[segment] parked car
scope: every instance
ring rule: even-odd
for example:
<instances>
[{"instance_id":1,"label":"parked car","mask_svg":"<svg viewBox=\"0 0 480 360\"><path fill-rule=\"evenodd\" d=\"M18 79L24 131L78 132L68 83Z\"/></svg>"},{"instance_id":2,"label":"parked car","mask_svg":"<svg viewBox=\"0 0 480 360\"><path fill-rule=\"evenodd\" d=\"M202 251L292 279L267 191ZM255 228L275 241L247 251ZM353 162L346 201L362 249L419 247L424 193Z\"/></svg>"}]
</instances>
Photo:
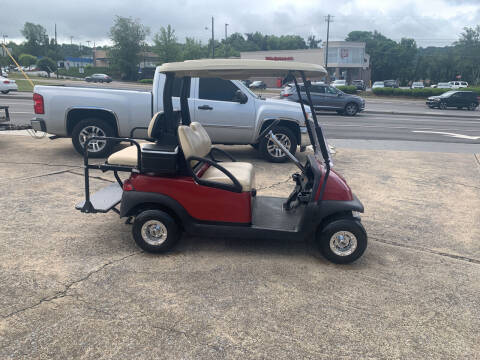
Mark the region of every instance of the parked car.
<instances>
[{"instance_id":1,"label":"parked car","mask_svg":"<svg viewBox=\"0 0 480 360\"><path fill-rule=\"evenodd\" d=\"M382 81L377 81L372 85L372 89L377 88L384 88L385 86L384 82Z\"/></svg>"},{"instance_id":2,"label":"parked car","mask_svg":"<svg viewBox=\"0 0 480 360\"><path fill-rule=\"evenodd\" d=\"M363 92L366 88L365 84L363 80L353 80L351 84L357 88L357 90L362 90Z\"/></svg>"},{"instance_id":3,"label":"parked car","mask_svg":"<svg viewBox=\"0 0 480 360\"><path fill-rule=\"evenodd\" d=\"M424 83L422 82L413 82L411 86L411 89L423 89L424 87Z\"/></svg>"},{"instance_id":4,"label":"parked car","mask_svg":"<svg viewBox=\"0 0 480 360\"><path fill-rule=\"evenodd\" d=\"M476 93L469 91L449 91L439 96L433 96L428 98L426 102L427 106L431 108L447 109L449 107L455 107L458 109L466 108L473 111L478 107L479 103Z\"/></svg>"},{"instance_id":5,"label":"parked car","mask_svg":"<svg viewBox=\"0 0 480 360\"><path fill-rule=\"evenodd\" d=\"M450 84L452 89L456 89L469 87L468 86L468 82L462 81L450 81L449 84Z\"/></svg>"},{"instance_id":6,"label":"parked car","mask_svg":"<svg viewBox=\"0 0 480 360\"><path fill-rule=\"evenodd\" d=\"M330 85L334 87L341 86L347 86L347 84L346 80L336 80Z\"/></svg>"},{"instance_id":7,"label":"parked car","mask_svg":"<svg viewBox=\"0 0 480 360\"><path fill-rule=\"evenodd\" d=\"M112 81L111 77L105 74L93 74L93 75L85 77L85 81L90 82L98 82L102 83L104 82L108 83L112 82Z\"/></svg>"},{"instance_id":8,"label":"parked car","mask_svg":"<svg viewBox=\"0 0 480 360\"><path fill-rule=\"evenodd\" d=\"M136 127L147 127L154 113L164 110L162 94L166 76L156 70L154 77L152 91L140 91L94 88L35 86L33 98L36 117L31 122L34 129L43 131L62 137L71 137L73 145L79 153L83 153L83 146L88 138L95 135L146 138L146 131L136 130L132 136L131 131ZM259 133L282 113L282 121L273 131L285 138L285 144L290 144L290 151L294 153L299 145L301 151L310 144L306 126L303 120L303 114L299 104L278 99L264 99L255 94L240 81L234 80L230 81L213 78L192 78L189 101L192 121L200 122L205 128L214 143L227 144L251 144L270 161L278 162L287 160L287 155L272 148L267 148L257 142ZM90 156L103 157L109 154L113 146L110 142L95 141L88 149ZM174 84L174 107L179 108L180 78Z\"/></svg>"},{"instance_id":9,"label":"parked car","mask_svg":"<svg viewBox=\"0 0 480 360\"><path fill-rule=\"evenodd\" d=\"M3 69L3 67L0 72L0 76L6 78L8 78L8 73L7 69Z\"/></svg>"},{"instance_id":10,"label":"parked car","mask_svg":"<svg viewBox=\"0 0 480 360\"><path fill-rule=\"evenodd\" d=\"M0 92L3 94L7 94L12 91L18 91L18 87L15 81L16 80L11 80L2 76L1 78L0 76Z\"/></svg>"},{"instance_id":11,"label":"parked car","mask_svg":"<svg viewBox=\"0 0 480 360\"><path fill-rule=\"evenodd\" d=\"M347 94L336 88L325 84L312 83L311 91L312 101L316 110L324 110L335 111L340 114L344 114L349 116L353 116L365 109L365 100L358 96ZM286 89L281 98L283 98L290 101L299 102L298 94L294 86ZM299 84L302 98L306 97L304 84Z\"/></svg>"},{"instance_id":12,"label":"parked car","mask_svg":"<svg viewBox=\"0 0 480 360\"><path fill-rule=\"evenodd\" d=\"M253 81L249 86L249 88L254 89L266 89L267 86L266 85L263 81Z\"/></svg>"},{"instance_id":13,"label":"parked car","mask_svg":"<svg viewBox=\"0 0 480 360\"><path fill-rule=\"evenodd\" d=\"M449 83L445 82L439 82L436 86L436 88L447 89L451 89L452 87L453 86Z\"/></svg>"},{"instance_id":14,"label":"parked car","mask_svg":"<svg viewBox=\"0 0 480 360\"><path fill-rule=\"evenodd\" d=\"M399 84L397 80L385 80L384 83L384 87L398 88L399 86Z\"/></svg>"}]
</instances>

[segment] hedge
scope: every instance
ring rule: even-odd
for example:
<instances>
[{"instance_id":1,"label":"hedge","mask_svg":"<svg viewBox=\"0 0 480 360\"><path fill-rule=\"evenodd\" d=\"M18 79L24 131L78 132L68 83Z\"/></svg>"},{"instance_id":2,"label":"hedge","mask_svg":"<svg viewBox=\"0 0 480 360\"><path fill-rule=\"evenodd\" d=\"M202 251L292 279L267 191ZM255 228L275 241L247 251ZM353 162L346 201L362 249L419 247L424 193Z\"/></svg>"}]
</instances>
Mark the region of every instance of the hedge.
<instances>
[{"instance_id":1,"label":"hedge","mask_svg":"<svg viewBox=\"0 0 480 360\"><path fill-rule=\"evenodd\" d=\"M114 75L118 75L119 74L114 74L110 68L104 67L95 67L87 66L85 67L84 68L84 73L79 73L78 68L74 67L70 67L68 70L64 68L59 68L58 71L59 75L69 76L83 78L97 73L106 74L112 77L117 77Z\"/></svg>"},{"instance_id":2,"label":"hedge","mask_svg":"<svg viewBox=\"0 0 480 360\"><path fill-rule=\"evenodd\" d=\"M412 97L425 98L431 96L437 96L449 91L457 89L446 89L433 88L413 89L389 88L377 88L371 89L375 95L386 96L399 96ZM480 87L471 87L467 88L458 89L459 90L473 91L480 96Z\"/></svg>"},{"instance_id":3,"label":"hedge","mask_svg":"<svg viewBox=\"0 0 480 360\"><path fill-rule=\"evenodd\" d=\"M153 79L142 79L137 82L139 82L145 84L153 84Z\"/></svg>"},{"instance_id":4,"label":"hedge","mask_svg":"<svg viewBox=\"0 0 480 360\"><path fill-rule=\"evenodd\" d=\"M356 94L357 90L356 86L338 86L337 89L343 91L344 93L351 94Z\"/></svg>"}]
</instances>

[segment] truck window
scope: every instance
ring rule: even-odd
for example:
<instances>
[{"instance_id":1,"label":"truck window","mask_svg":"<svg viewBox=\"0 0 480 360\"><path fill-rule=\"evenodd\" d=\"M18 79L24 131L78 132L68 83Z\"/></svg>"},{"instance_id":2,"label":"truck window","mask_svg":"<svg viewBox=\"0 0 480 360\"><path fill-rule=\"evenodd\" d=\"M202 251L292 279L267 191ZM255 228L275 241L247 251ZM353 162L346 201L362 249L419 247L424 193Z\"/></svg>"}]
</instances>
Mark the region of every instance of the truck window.
<instances>
[{"instance_id":1,"label":"truck window","mask_svg":"<svg viewBox=\"0 0 480 360\"><path fill-rule=\"evenodd\" d=\"M230 81L217 78L200 78L199 91L199 98L201 99L221 101L233 101L235 93L239 89Z\"/></svg>"},{"instance_id":2,"label":"truck window","mask_svg":"<svg viewBox=\"0 0 480 360\"><path fill-rule=\"evenodd\" d=\"M174 78L173 93L173 97L180 97L181 83L182 78ZM190 90L189 88L187 95L188 98L190 94Z\"/></svg>"}]
</instances>

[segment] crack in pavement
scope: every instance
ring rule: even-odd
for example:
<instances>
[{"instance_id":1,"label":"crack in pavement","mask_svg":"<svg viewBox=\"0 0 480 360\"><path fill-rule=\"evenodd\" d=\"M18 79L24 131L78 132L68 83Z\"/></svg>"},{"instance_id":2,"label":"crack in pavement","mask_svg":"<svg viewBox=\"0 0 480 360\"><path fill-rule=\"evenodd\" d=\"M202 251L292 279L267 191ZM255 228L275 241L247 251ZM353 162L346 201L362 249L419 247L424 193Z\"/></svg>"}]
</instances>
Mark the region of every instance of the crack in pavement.
<instances>
[{"instance_id":1,"label":"crack in pavement","mask_svg":"<svg viewBox=\"0 0 480 360\"><path fill-rule=\"evenodd\" d=\"M424 252L453 259L467 262L480 265L480 260L478 259L471 258L464 256L452 254L445 252L430 249L418 246L402 244L397 242L392 241L388 241L369 236L369 239L378 242L388 245L405 248L422 252Z\"/></svg>"},{"instance_id":2,"label":"crack in pavement","mask_svg":"<svg viewBox=\"0 0 480 360\"><path fill-rule=\"evenodd\" d=\"M480 167L480 160L477 155L478 154L473 153L475 154L473 154L476 160L479 167Z\"/></svg>"},{"instance_id":3,"label":"crack in pavement","mask_svg":"<svg viewBox=\"0 0 480 360\"><path fill-rule=\"evenodd\" d=\"M0 164L4 164L23 165L40 165L56 167L66 167L79 168L83 168L83 166L76 165L60 164L56 164L37 162L16 162L4 161L0 161Z\"/></svg>"},{"instance_id":4,"label":"crack in pavement","mask_svg":"<svg viewBox=\"0 0 480 360\"><path fill-rule=\"evenodd\" d=\"M105 181L110 182L114 181L112 179L108 179L98 176L93 176L89 175L90 180L91 179L95 179ZM69 170L68 172L75 175L80 176L84 176L84 174L77 173L73 171Z\"/></svg>"},{"instance_id":5,"label":"crack in pavement","mask_svg":"<svg viewBox=\"0 0 480 360\"><path fill-rule=\"evenodd\" d=\"M288 183L291 179L290 175L287 179L273 184L265 187L261 187L257 188L257 192L259 190L263 190L270 189L283 184Z\"/></svg>"},{"instance_id":6,"label":"crack in pavement","mask_svg":"<svg viewBox=\"0 0 480 360\"><path fill-rule=\"evenodd\" d=\"M6 315L1 315L0 318L7 319L18 314L29 310L37 307L46 302L50 302L70 295L67 294L70 289L75 285L87 280L93 275L103 270L108 266L122 261L130 257L134 256L143 252L144 251L137 251L121 258L107 262L102 265L96 269L87 273L84 277L81 278L66 284L64 289L58 292L51 296L44 297L35 303L31 305L18 310L12 312Z\"/></svg>"},{"instance_id":7,"label":"crack in pavement","mask_svg":"<svg viewBox=\"0 0 480 360\"><path fill-rule=\"evenodd\" d=\"M44 177L60 174L68 172L70 172L70 170L69 169L65 170L62 170L48 173L37 175L21 178L4 179L7 181L1 181L0 184L6 183L12 181L20 181L27 180Z\"/></svg>"}]
</instances>

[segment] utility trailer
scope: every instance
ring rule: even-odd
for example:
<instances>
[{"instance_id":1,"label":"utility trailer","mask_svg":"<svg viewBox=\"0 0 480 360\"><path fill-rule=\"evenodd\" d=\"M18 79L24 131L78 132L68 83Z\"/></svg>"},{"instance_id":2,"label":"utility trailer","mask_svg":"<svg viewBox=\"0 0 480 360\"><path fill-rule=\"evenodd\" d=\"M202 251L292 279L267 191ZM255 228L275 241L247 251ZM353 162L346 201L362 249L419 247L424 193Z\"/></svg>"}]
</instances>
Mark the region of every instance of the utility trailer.
<instances>
[{"instance_id":1,"label":"utility trailer","mask_svg":"<svg viewBox=\"0 0 480 360\"><path fill-rule=\"evenodd\" d=\"M11 130L21 130L32 129L31 125L16 125L11 123L10 120L9 110L9 106L0 105L0 131Z\"/></svg>"}]
</instances>

